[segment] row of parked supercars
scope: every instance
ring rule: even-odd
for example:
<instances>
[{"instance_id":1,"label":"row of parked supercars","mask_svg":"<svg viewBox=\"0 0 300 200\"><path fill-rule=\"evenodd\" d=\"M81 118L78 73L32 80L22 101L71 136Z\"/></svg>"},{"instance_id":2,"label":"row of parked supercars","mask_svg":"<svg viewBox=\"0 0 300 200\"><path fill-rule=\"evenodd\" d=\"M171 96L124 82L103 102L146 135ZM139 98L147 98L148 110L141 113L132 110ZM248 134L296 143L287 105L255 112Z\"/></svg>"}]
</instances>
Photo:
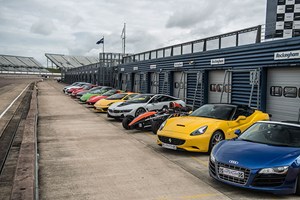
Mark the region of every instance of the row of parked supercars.
<instances>
[{"instance_id":1,"label":"row of parked supercars","mask_svg":"<svg viewBox=\"0 0 300 200\"><path fill-rule=\"evenodd\" d=\"M77 82L63 88L63 92L89 105L93 106L95 111L107 113L107 117L122 121L124 129L137 129L150 130L157 135L157 144L166 149L196 152L210 152L209 171L211 177L224 183L239 187L269 192L276 194L295 194L300 195L300 122L280 122L270 121L270 115L261 111L244 105L222 104L206 104L193 111L187 106L185 102L175 97L163 94L142 94L130 92L126 92L106 86L98 86L89 83Z\"/></svg>"}]
</instances>

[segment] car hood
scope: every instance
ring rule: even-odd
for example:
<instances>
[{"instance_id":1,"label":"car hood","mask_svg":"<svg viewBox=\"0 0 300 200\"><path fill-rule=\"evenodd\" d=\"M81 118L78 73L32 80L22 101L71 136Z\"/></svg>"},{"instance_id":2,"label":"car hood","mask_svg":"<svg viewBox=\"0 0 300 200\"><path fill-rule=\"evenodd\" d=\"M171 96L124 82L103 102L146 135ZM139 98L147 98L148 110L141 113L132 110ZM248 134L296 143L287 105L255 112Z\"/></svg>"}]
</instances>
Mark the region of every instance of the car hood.
<instances>
[{"instance_id":1,"label":"car hood","mask_svg":"<svg viewBox=\"0 0 300 200\"><path fill-rule=\"evenodd\" d=\"M229 140L221 142L213 149L213 153L217 161L224 163L230 164L229 161L238 162L238 165L241 166L252 169L266 168L271 167L287 166L291 164L300 154L300 148L289 147L277 146L270 145L239 140Z\"/></svg>"},{"instance_id":2,"label":"car hood","mask_svg":"<svg viewBox=\"0 0 300 200\"><path fill-rule=\"evenodd\" d=\"M76 92L78 96L79 95L82 95L88 93L88 90L84 90Z\"/></svg>"},{"instance_id":3,"label":"car hood","mask_svg":"<svg viewBox=\"0 0 300 200\"><path fill-rule=\"evenodd\" d=\"M112 103L121 102L123 102L123 100L112 100L102 99L98 101L97 101L95 105L96 106L106 106Z\"/></svg>"},{"instance_id":4,"label":"car hood","mask_svg":"<svg viewBox=\"0 0 300 200\"><path fill-rule=\"evenodd\" d=\"M118 102L113 104L108 108L111 109L123 110L130 109L134 109L138 107L144 107L145 104L141 103L134 103L125 105L123 104L127 102Z\"/></svg>"},{"instance_id":5,"label":"car hood","mask_svg":"<svg viewBox=\"0 0 300 200\"><path fill-rule=\"evenodd\" d=\"M91 97L89 100L89 101L94 102L96 102L102 99L107 98L107 96L93 96L95 97Z\"/></svg>"},{"instance_id":6,"label":"car hood","mask_svg":"<svg viewBox=\"0 0 300 200\"><path fill-rule=\"evenodd\" d=\"M176 117L168 119L168 120L163 130L182 133L189 134L199 128L203 126L217 123L223 121L218 119L200 117L188 116L184 116L182 117Z\"/></svg>"}]
</instances>

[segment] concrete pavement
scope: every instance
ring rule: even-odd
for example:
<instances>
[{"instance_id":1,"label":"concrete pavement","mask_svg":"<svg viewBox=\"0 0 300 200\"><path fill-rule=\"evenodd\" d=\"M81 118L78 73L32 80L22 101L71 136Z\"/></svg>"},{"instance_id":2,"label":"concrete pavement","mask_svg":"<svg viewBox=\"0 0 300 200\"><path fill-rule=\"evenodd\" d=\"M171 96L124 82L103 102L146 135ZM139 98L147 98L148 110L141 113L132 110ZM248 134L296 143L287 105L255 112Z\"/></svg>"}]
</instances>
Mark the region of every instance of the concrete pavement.
<instances>
[{"instance_id":1,"label":"concrete pavement","mask_svg":"<svg viewBox=\"0 0 300 200\"><path fill-rule=\"evenodd\" d=\"M51 81L45 81L38 84L39 90L38 98L39 104L38 139L38 148L40 155L39 165L40 189L40 199L105 199L109 200L120 199L140 200L145 199L167 200L172 199L230 199L207 184L156 152L145 144L126 134L123 129L110 122L104 115L98 115L91 112L83 106L62 93L62 85Z\"/></svg>"}]
</instances>

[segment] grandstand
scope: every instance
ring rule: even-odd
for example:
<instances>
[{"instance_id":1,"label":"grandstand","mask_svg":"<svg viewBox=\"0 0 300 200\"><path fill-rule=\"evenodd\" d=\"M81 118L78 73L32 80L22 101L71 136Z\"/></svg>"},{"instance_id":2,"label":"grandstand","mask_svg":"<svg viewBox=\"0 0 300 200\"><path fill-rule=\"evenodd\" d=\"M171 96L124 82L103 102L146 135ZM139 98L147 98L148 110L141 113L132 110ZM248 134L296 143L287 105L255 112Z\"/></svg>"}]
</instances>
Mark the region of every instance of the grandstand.
<instances>
[{"instance_id":1,"label":"grandstand","mask_svg":"<svg viewBox=\"0 0 300 200\"><path fill-rule=\"evenodd\" d=\"M46 53L45 55L47 58L47 63L49 61L57 67L63 69L68 69L75 68L88 65L94 64L99 62L99 58L95 57L75 56L70 56L59 54L52 54Z\"/></svg>"},{"instance_id":2,"label":"grandstand","mask_svg":"<svg viewBox=\"0 0 300 200\"><path fill-rule=\"evenodd\" d=\"M0 55L0 74L48 74L49 72L48 70L43 67L40 63L33 58L31 57L14 56L10 55Z\"/></svg>"}]
</instances>

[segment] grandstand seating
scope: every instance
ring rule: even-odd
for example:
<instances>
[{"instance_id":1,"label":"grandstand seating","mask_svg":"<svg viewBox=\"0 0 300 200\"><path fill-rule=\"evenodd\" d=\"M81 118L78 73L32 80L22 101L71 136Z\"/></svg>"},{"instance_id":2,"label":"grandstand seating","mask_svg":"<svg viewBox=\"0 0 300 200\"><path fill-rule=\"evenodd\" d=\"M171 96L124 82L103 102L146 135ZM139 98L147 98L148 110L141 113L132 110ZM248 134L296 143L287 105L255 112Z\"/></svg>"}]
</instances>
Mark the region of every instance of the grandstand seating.
<instances>
[{"instance_id":1,"label":"grandstand seating","mask_svg":"<svg viewBox=\"0 0 300 200\"><path fill-rule=\"evenodd\" d=\"M9 55L0 55L0 74L47 74L50 72L46 69L37 61L34 58L30 57L15 56Z\"/></svg>"},{"instance_id":2,"label":"grandstand seating","mask_svg":"<svg viewBox=\"0 0 300 200\"><path fill-rule=\"evenodd\" d=\"M99 58L95 57L76 56L70 56L59 54L52 54L46 53L45 55L47 58L48 59L58 67L64 69L68 69L75 68L92 64L99 62Z\"/></svg>"}]
</instances>

